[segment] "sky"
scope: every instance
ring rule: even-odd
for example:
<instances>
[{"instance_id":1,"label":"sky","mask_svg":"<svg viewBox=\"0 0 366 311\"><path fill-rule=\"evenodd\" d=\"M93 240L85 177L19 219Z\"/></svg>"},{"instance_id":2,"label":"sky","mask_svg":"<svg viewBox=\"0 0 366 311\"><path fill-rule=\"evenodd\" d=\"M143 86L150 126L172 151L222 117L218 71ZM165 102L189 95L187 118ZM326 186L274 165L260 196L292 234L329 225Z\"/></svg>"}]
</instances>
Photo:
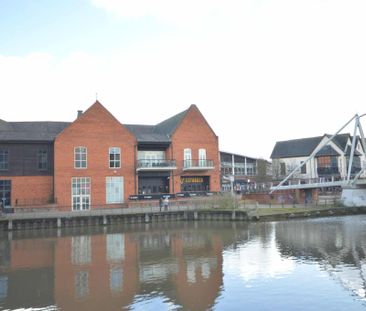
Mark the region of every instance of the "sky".
<instances>
[{"instance_id":1,"label":"sky","mask_svg":"<svg viewBox=\"0 0 366 311\"><path fill-rule=\"evenodd\" d=\"M261 158L269 159L276 141L323 135L335 132L354 115L366 113L366 0L131 0L0 0L0 119L8 121L74 121L78 110L85 110L98 99L122 124L155 124L186 109L193 104L197 105L219 138L220 150ZM350 126L344 132L353 132Z\"/></svg>"}]
</instances>

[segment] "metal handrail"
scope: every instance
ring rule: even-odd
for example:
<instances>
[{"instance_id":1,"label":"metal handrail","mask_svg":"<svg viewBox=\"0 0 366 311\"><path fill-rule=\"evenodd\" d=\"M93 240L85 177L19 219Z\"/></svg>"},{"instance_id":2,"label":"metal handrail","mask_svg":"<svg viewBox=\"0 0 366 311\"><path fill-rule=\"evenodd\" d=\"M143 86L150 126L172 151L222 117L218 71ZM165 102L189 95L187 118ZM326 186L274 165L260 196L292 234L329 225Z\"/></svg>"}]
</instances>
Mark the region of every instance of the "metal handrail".
<instances>
[{"instance_id":1,"label":"metal handrail","mask_svg":"<svg viewBox=\"0 0 366 311\"><path fill-rule=\"evenodd\" d=\"M183 160L183 167L186 168L207 167L212 168L214 167L214 161L210 159L190 159L188 160Z\"/></svg>"},{"instance_id":2,"label":"metal handrail","mask_svg":"<svg viewBox=\"0 0 366 311\"><path fill-rule=\"evenodd\" d=\"M159 159L147 160L143 159L145 160L138 160L137 163L137 168L155 168L153 167L159 168L172 167L176 167L176 161L174 160Z\"/></svg>"}]
</instances>

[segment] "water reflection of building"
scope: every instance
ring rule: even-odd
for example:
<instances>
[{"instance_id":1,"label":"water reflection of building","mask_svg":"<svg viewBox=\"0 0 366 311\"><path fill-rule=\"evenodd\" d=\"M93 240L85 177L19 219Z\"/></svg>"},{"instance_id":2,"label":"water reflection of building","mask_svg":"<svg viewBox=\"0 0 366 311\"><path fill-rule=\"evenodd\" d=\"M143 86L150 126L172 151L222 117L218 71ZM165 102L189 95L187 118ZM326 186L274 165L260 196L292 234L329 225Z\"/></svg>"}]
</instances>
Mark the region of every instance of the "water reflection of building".
<instances>
[{"instance_id":1,"label":"water reflection of building","mask_svg":"<svg viewBox=\"0 0 366 311\"><path fill-rule=\"evenodd\" d=\"M54 304L54 265L54 243L46 239L25 239L21 240L0 240L0 308L9 309L32 306L35 307L46 307Z\"/></svg>"},{"instance_id":2,"label":"water reflection of building","mask_svg":"<svg viewBox=\"0 0 366 311\"><path fill-rule=\"evenodd\" d=\"M11 240L1 240L0 249L5 251L0 255L0 307L12 308L43 307L55 305L62 310L118 310L127 306L133 307L140 298L148 296L152 298L160 297L174 305L193 310L207 310L214 305L223 284L222 253L225 243L232 243L234 238L231 225L227 226L228 234L217 233L205 226L197 228L193 226L188 228L184 224L168 228L155 226L137 231L121 233L110 227L103 233L102 229L96 229L100 233L88 234L79 229L70 235L63 231L62 236L58 237Z\"/></svg>"},{"instance_id":3,"label":"water reflection of building","mask_svg":"<svg viewBox=\"0 0 366 311\"><path fill-rule=\"evenodd\" d=\"M345 288L362 299L366 299L366 233L363 222L354 217L344 217L337 220L321 219L317 220L301 221L281 222L276 224L276 240L279 248L283 256L315 261Z\"/></svg>"},{"instance_id":4,"label":"water reflection of building","mask_svg":"<svg viewBox=\"0 0 366 311\"><path fill-rule=\"evenodd\" d=\"M204 310L213 305L222 284L222 246L219 238L207 236L203 237L196 233L190 237L176 231L173 236L164 231L148 231L140 233L115 233L103 235L76 236L63 238L57 241L55 261L55 303L63 309L94 310L107 309L112 310L133 304L135 298L141 295L149 295L154 292L158 295L164 296L175 304L187 306L189 309ZM197 301L198 297L201 307L197 308ZM195 245L194 236L198 239ZM189 252L192 248L196 252Z\"/></svg>"},{"instance_id":5,"label":"water reflection of building","mask_svg":"<svg viewBox=\"0 0 366 311\"><path fill-rule=\"evenodd\" d=\"M206 230L191 230L193 231L179 230L175 231L173 236L164 231L148 232L136 235L139 245L140 261L139 263L141 294L147 294L152 291L156 291L160 295L167 297L173 304L184 306L184 308L192 310L206 310L215 304L215 300L219 294L220 288L222 285L222 242L219 235L208 235Z\"/></svg>"},{"instance_id":6,"label":"water reflection of building","mask_svg":"<svg viewBox=\"0 0 366 311\"><path fill-rule=\"evenodd\" d=\"M135 243L129 243L129 239L126 239L124 234L118 233L113 233L104 235L83 235L60 238L57 241L55 252L55 303L63 310L100 310L107 309L114 310L119 308L123 305L131 303L138 287L138 273L136 265L137 253L137 249Z\"/></svg>"}]
</instances>

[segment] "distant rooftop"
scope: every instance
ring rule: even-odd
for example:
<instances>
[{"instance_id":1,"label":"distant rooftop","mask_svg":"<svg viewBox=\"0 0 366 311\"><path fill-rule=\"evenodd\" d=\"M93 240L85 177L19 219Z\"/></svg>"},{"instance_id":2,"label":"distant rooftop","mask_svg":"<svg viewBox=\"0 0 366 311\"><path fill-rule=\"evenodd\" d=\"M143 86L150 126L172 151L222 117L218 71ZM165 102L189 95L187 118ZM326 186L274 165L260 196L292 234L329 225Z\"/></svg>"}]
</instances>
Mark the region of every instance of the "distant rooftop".
<instances>
[{"instance_id":1,"label":"distant rooftop","mask_svg":"<svg viewBox=\"0 0 366 311\"><path fill-rule=\"evenodd\" d=\"M69 122L52 122L48 121L42 122L7 122L3 120L0 120L0 141L29 141L50 142L54 141L55 137L66 127L72 123Z\"/></svg>"},{"instance_id":2,"label":"distant rooftop","mask_svg":"<svg viewBox=\"0 0 366 311\"><path fill-rule=\"evenodd\" d=\"M325 136L330 138L332 135L326 134L321 136L306 138L283 141L276 142L275 146L272 152L271 157L273 159L280 158L301 157L305 157L310 155L319 144ZM349 133L336 135L332 141L342 150L345 151L347 146L347 142L349 138L352 139L351 135ZM334 155L338 154L335 150L328 145L323 147L316 155Z\"/></svg>"}]
</instances>

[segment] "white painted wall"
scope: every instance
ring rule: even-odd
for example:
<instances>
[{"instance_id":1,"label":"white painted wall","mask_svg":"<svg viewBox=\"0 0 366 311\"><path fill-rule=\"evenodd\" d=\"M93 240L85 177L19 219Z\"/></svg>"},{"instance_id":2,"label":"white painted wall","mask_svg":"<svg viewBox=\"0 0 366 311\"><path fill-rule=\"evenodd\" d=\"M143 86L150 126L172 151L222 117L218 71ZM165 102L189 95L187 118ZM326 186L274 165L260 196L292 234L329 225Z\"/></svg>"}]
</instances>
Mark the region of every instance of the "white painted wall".
<instances>
[{"instance_id":1,"label":"white painted wall","mask_svg":"<svg viewBox=\"0 0 366 311\"><path fill-rule=\"evenodd\" d=\"M351 207L357 207L366 206L366 189L364 188L359 188L354 187L350 188L343 188L342 191L342 195L341 199L344 206Z\"/></svg>"}]
</instances>

